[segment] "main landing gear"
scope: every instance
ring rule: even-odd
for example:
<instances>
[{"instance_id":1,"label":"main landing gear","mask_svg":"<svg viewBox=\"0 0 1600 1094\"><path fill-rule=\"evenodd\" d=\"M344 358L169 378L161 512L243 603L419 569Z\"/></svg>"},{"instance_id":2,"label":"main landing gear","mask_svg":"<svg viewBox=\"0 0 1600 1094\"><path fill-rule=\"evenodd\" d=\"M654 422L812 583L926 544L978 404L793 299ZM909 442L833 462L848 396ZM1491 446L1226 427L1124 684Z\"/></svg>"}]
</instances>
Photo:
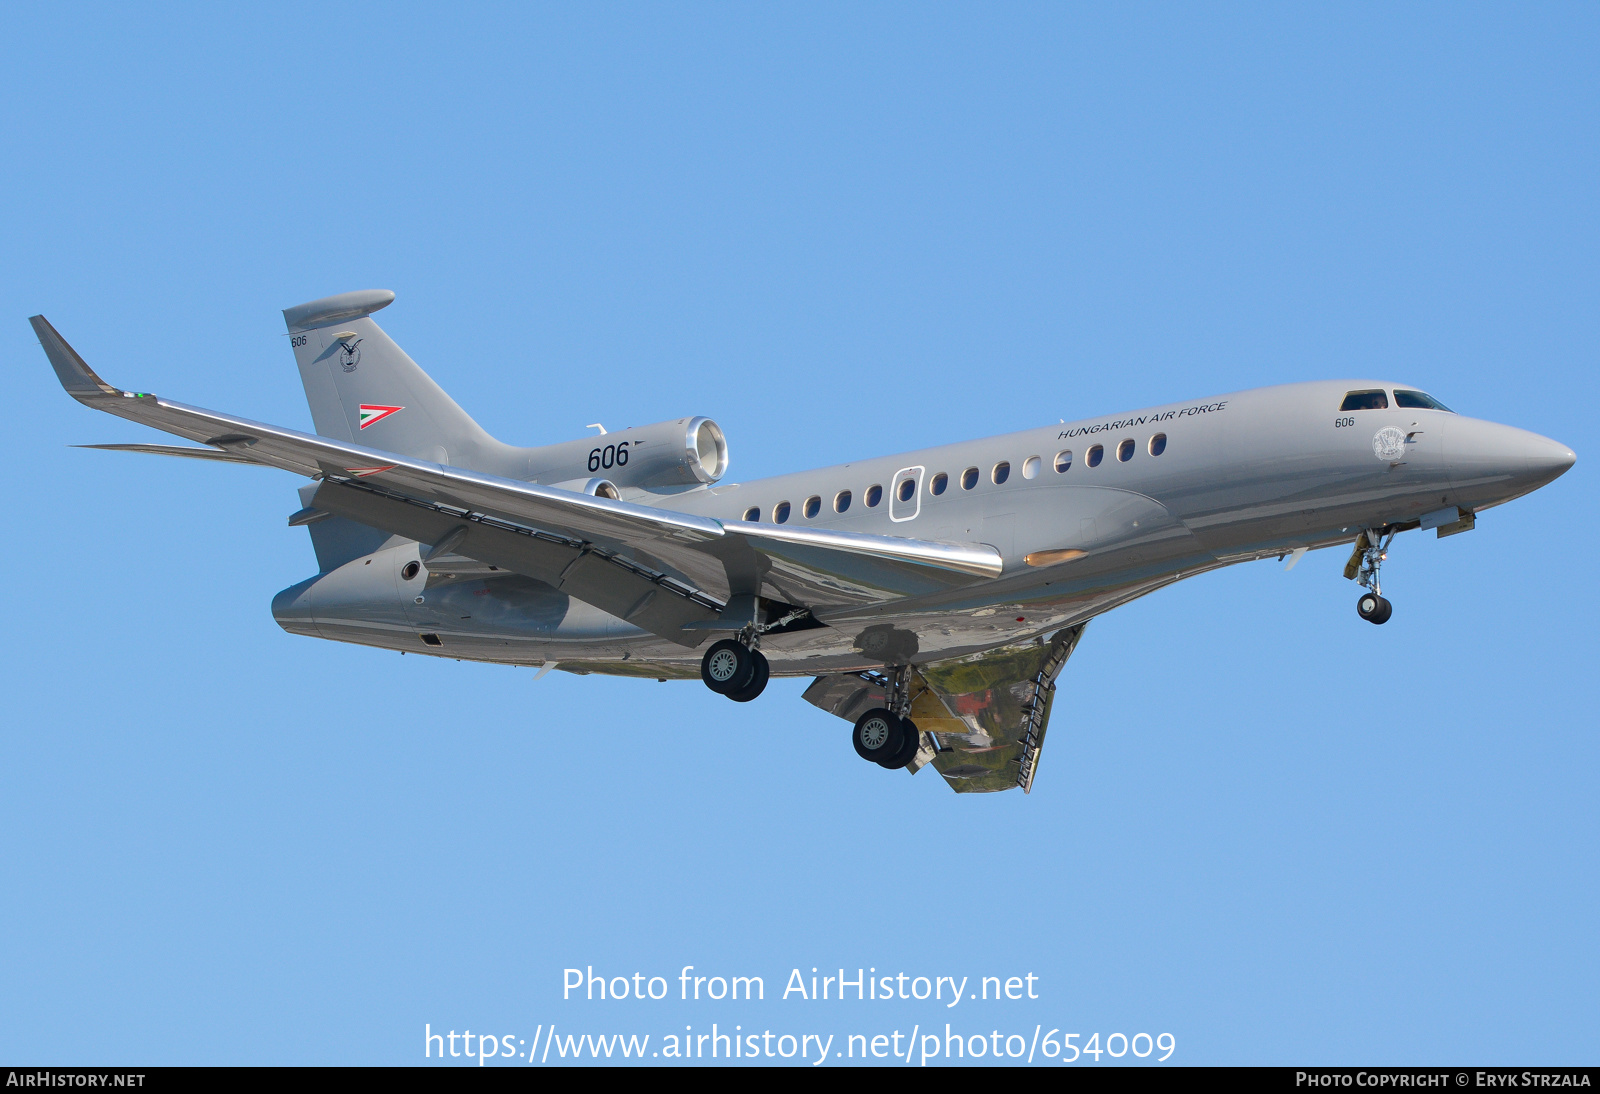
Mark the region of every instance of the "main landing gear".
<instances>
[{"instance_id":1,"label":"main landing gear","mask_svg":"<svg viewBox=\"0 0 1600 1094\"><path fill-rule=\"evenodd\" d=\"M883 708L868 710L855 724L852 731L852 742L858 755L887 769L893 770L905 768L915 756L920 746L920 732L912 721Z\"/></svg>"},{"instance_id":2,"label":"main landing gear","mask_svg":"<svg viewBox=\"0 0 1600 1094\"><path fill-rule=\"evenodd\" d=\"M717 641L708 648L702 659L701 672L702 680L710 690L740 703L752 701L764 691L770 676L770 665L758 647L763 634L784 628L809 614L802 608L791 608L788 613L773 621L761 623L760 599L746 596L743 607L750 609L749 621L738 630L736 637Z\"/></svg>"},{"instance_id":3,"label":"main landing gear","mask_svg":"<svg viewBox=\"0 0 1600 1094\"><path fill-rule=\"evenodd\" d=\"M1374 530L1367 530L1358 538L1351 562L1346 572L1367 589L1358 599L1357 608L1359 617L1373 624L1384 624L1392 616L1392 604L1381 595L1380 569L1395 534L1393 530L1384 535ZM1353 566L1356 573L1350 573Z\"/></svg>"},{"instance_id":4,"label":"main landing gear","mask_svg":"<svg viewBox=\"0 0 1600 1094\"><path fill-rule=\"evenodd\" d=\"M769 662L754 644L754 634L747 640L742 633L740 638L719 640L710 647L702 659L701 672L702 680L710 690L738 702L749 702L761 694L768 682L770 674Z\"/></svg>"},{"instance_id":5,"label":"main landing gear","mask_svg":"<svg viewBox=\"0 0 1600 1094\"><path fill-rule=\"evenodd\" d=\"M852 743L858 755L887 769L894 770L905 768L917 754L921 741L920 731L904 712L910 707L906 684L907 670L901 667L891 669L891 687L887 700L894 709L876 708L867 711L856 722L852 730Z\"/></svg>"}]
</instances>

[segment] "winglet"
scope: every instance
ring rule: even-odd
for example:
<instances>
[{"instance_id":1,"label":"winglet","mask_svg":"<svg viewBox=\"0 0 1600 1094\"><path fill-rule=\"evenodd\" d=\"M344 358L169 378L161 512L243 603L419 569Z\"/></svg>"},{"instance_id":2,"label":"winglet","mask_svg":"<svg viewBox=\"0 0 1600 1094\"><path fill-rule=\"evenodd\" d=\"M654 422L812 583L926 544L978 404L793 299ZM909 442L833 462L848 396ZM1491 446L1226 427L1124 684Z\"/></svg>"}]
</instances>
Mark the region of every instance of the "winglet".
<instances>
[{"instance_id":1,"label":"winglet","mask_svg":"<svg viewBox=\"0 0 1600 1094\"><path fill-rule=\"evenodd\" d=\"M29 320L63 387L76 399L87 401L86 397L101 396L121 396L122 392L104 382L83 360L42 315L35 315Z\"/></svg>"}]
</instances>

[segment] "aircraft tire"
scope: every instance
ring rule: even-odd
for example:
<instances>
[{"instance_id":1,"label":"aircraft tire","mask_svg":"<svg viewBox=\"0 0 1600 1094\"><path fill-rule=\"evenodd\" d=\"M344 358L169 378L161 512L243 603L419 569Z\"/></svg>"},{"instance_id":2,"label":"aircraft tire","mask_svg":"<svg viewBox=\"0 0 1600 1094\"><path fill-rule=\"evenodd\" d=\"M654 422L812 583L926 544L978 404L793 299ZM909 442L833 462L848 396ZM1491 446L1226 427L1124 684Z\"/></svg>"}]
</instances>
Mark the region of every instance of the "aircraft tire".
<instances>
[{"instance_id":1,"label":"aircraft tire","mask_svg":"<svg viewBox=\"0 0 1600 1094\"><path fill-rule=\"evenodd\" d=\"M723 639L713 644L702 658L701 673L703 682L713 692L726 695L745 687L750 683L755 670L755 663L748 648L733 639Z\"/></svg>"},{"instance_id":2,"label":"aircraft tire","mask_svg":"<svg viewBox=\"0 0 1600 1094\"><path fill-rule=\"evenodd\" d=\"M899 770L907 766L915 756L920 747L920 734L914 722L907 718L901 718L902 747L891 757L878 761L881 767L891 770Z\"/></svg>"},{"instance_id":3,"label":"aircraft tire","mask_svg":"<svg viewBox=\"0 0 1600 1094\"><path fill-rule=\"evenodd\" d=\"M750 681L742 688L725 693L730 700L742 703L752 701L763 692L770 678L770 665L762 653L752 650L750 654L754 669Z\"/></svg>"},{"instance_id":4,"label":"aircraft tire","mask_svg":"<svg viewBox=\"0 0 1600 1094\"><path fill-rule=\"evenodd\" d=\"M864 713L856 722L852 731L852 743L858 755L869 762L878 763L896 755L903 746L903 737L900 720L894 713L882 708L874 708Z\"/></svg>"},{"instance_id":5,"label":"aircraft tire","mask_svg":"<svg viewBox=\"0 0 1600 1094\"><path fill-rule=\"evenodd\" d=\"M1357 608L1359 617L1376 625L1382 624L1388 621L1392 614L1392 605L1387 599L1377 594L1369 592L1363 594L1358 600Z\"/></svg>"}]
</instances>

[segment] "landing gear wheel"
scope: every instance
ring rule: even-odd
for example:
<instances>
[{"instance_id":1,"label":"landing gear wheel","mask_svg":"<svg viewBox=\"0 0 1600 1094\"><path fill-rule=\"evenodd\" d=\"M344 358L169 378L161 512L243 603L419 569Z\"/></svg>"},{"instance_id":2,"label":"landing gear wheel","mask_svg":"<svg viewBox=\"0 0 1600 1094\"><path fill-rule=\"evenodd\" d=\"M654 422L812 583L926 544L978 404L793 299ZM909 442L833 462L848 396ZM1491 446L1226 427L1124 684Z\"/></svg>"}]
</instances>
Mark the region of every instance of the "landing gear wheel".
<instances>
[{"instance_id":1,"label":"landing gear wheel","mask_svg":"<svg viewBox=\"0 0 1600 1094\"><path fill-rule=\"evenodd\" d=\"M767 659L758 651L751 650L749 654L752 660L754 670L748 683L742 688L726 692L727 697L736 702L744 703L753 700L762 693L770 678L770 668Z\"/></svg>"},{"instance_id":2,"label":"landing gear wheel","mask_svg":"<svg viewBox=\"0 0 1600 1094\"><path fill-rule=\"evenodd\" d=\"M902 747L891 757L877 761L883 767L890 770L904 769L915 756L921 745L920 734L914 722L907 718L900 718L900 725L902 736Z\"/></svg>"},{"instance_id":3,"label":"landing gear wheel","mask_svg":"<svg viewBox=\"0 0 1600 1094\"><path fill-rule=\"evenodd\" d=\"M707 651L702 660L701 670L702 680L711 691L726 695L745 687L751 682L755 669L755 663L748 648L735 640L725 639L713 644Z\"/></svg>"},{"instance_id":4,"label":"landing gear wheel","mask_svg":"<svg viewBox=\"0 0 1600 1094\"><path fill-rule=\"evenodd\" d=\"M1383 624L1392 616L1392 605L1387 599L1373 592L1366 592L1358 599L1357 610L1361 618L1373 624Z\"/></svg>"},{"instance_id":5,"label":"landing gear wheel","mask_svg":"<svg viewBox=\"0 0 1600 1094\"><path fill-rule=\"evenodd\" d=\"M857 720L852 732L852 742L859 756L871 762L878 763L897 755L902 748L904 740L899 717L884 708L876 708L868 711Z\"/></svg>"}]
</instances>

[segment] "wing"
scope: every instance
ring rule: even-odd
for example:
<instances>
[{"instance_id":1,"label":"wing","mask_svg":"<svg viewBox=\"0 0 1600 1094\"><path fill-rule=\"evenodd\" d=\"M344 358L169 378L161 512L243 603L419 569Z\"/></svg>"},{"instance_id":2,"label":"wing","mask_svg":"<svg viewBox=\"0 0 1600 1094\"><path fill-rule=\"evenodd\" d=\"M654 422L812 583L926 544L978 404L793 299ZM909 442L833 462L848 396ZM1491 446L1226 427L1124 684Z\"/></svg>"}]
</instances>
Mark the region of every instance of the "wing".
<instances>
[{"instance_id":1,"label":"wing","mask_svg":"<svg viewBox=\"0 0 1600 1094\"><path fill-rule=\"evenodd\" d=\"M1078 624L1037 643L991 650L972 657L912 668L910 718L928 737L908 771L930 763L958 793L1001 791L1017 787L1030 792L1048 723L1057 677L1077 645L1086 624ZM841 674L818 677L803 696L815 705L851 722L871 708L885 705L884 680L875 674Z\"/></svg>"},{"instance_id":2,"label":"wing","mask_svg":"<svg viewBox=\"0 0 1600 1094\"><path fill-rule=\"evenodd\" d=\"M199 442L242 459L322 480L313 507L431 545L449 540L452 552L535 577L653 633L693 648L706 633L693 625L717 620L733 597L762 596L804 608L825 622L828 612L960 587L1000 576L1001 556L989 546L727 521L587 495L424 461L114 388L99 378L41 315L30 320L66 391L85 405Z\"/></svg>"}]
</instances>

